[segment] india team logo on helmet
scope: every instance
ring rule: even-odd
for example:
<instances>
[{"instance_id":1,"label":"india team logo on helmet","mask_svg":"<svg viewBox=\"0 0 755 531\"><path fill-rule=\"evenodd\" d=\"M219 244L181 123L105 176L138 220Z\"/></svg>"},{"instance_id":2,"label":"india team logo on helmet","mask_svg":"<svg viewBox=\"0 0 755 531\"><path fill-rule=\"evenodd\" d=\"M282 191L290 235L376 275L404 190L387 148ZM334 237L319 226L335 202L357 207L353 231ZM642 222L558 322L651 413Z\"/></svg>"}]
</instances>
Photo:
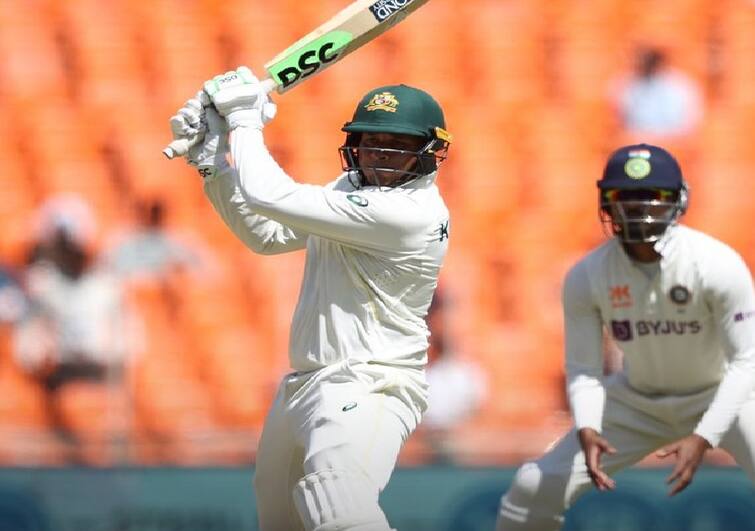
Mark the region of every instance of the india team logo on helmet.
<instances>
[{"instance_id":1,"label":"india team logo on helmet","mask_svg":"<svg viewBox=\"0 0 755 531\"><path fill-rule=\"evenodd\" d=\"M624 167L624 171L629 178L636 180L640 180L645 178L651 173L652 167L650 162L651 154L650 150L646 149L635 149L629 151L627 155L628 159Z\"/></svg>"},{"instance_id":2,"label":"india team logo on helmet","mask_svg":"<svg viewBox=\"0 0 755 531\"><path fill-rule=\"evenodd\" d=\"M631 158L625 163L624 169L627 176L633 179L638 180L644 179L646 177L650 174L652 167L649 161L643 158Z\"/></svg>"},{"instance_id":3,"label":"india team logo on helmet","mask_svg":"<svg viewBox=\"0 0 755 531\"><path fill-rule=\"evenodd\" d=\"M365 109L370 112L372 111L381 110L395 113L399 105L399 102L395 95L387 91L373 95L370 101L365 105Z\"/></svg>"}]
</instances>

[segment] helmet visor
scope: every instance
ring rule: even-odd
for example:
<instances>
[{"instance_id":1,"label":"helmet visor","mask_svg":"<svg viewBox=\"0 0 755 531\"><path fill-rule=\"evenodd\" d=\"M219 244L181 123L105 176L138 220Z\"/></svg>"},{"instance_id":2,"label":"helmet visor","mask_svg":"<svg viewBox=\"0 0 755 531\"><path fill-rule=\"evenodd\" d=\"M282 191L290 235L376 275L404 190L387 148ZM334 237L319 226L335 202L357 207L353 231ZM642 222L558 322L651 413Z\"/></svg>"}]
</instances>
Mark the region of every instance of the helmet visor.
<instances>
[{"instance_id":1,"label":"helmet visor","mask_svg":"<svg viewBox=\"0 0 755 531\"><path fill-rule=\"evenodd\" d=\"M605 226L610 227L610 231L624 242L629 243L642 243L655 242L662 236L666 229L677 221L681 213L678 191L658 189L624 190L610 189L602 191L601 198L601 219Z\"/></svg>"},{"instance_id":2,"label":"helmet visor","mask_svg":"<svg viewBox=\"0 0 755 531\"><path fill-rule=\"evenodd\" d=\"M395 187L432 172L437 168L438 163L446 158L447 142L434 139L429 140L418 136L398 135L404 137L387 142L385 138L362 137L357 143L348 141L340 150L343 170L360 175L360 185L371 185L383 187ZM440 150L434 149L441 143Z\"/></svg>"}]
</instances>

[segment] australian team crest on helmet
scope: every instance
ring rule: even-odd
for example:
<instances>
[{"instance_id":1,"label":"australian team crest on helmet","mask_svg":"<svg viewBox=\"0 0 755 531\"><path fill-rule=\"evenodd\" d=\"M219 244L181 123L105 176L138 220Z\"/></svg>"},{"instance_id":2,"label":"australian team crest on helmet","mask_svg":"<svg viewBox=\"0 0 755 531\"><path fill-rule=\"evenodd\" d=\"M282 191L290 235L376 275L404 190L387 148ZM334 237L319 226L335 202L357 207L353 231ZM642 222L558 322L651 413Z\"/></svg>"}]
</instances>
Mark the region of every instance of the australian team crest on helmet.
<instances>
[{"instance_id":1,"label":"australian team crest on helmet","mask_svg":"<svg viewBox=\"0 0 755 531\"><path fill-rule=\"evenodd\" d=\"M386 92L379 93L374 95L365 107L369 111L381 110L389 112L396 112L399 105L398 99L391 93L386 91Z\"/></svg>"}]
</instances>

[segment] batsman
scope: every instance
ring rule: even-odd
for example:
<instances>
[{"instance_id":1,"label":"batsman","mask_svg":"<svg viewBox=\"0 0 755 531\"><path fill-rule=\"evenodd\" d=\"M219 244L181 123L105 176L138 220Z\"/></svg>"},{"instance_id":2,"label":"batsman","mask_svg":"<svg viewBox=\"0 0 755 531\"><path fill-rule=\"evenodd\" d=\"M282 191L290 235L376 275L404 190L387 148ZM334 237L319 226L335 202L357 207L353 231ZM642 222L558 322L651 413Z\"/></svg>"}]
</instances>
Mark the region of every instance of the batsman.
<instances>
[{"instance_id":1,"label":"batsman","mask_svg":"<svg viewBox=\"0 0 755 531\"><path fill-rule=\"evenodd\" d=\"M264 143L263 128L274 116L276 108L251 70L243 67L214 78L170 120L174 139L185 139L204 132L204 140L191 148L185 159L200 172L206 196L230 230L255 253L270 255L307 249L304 276L290 331L289 356L293 371L283 378L265 423L257 455L254 483L261 530L268 531L384 531L392 529L378 503L378 496L389 480L402 444L418 424L428 401L424 373L429 333L424 318L431 301L448 244L449 212L434 181L451 141L440 106L427 92L404 85L386 86L369 91L358 104L352 119L344 125L345 141L341 149L342 173L327 186L298 184L276 163Z\"/></svg>"}]
</instances>

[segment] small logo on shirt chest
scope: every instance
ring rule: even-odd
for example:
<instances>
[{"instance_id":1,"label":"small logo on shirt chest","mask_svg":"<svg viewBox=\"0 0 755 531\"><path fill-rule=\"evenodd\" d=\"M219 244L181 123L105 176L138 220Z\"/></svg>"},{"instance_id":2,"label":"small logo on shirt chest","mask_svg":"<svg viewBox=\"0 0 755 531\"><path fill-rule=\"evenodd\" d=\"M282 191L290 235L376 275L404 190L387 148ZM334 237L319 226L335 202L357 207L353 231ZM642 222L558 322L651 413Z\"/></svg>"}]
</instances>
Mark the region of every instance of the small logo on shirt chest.
<instances>
[{"instance_id":1,"label":"small logo on shirt chest","mask_svg":"<svg viewBox=\"0 0 755 531\"><path fill-rule=\"evenodd\" d=\"M362 207L366 207L369 203L368 199L362 196L355 194L349 194L345 197L350 201L358 206Z\"/></svg>"},{"instance_id":2,"label":"small logo on shirt chest","mask_svg":"<svg viewBox=\"0 0 755 531\"><path fill-rule=\"evenodd\" d=\"M680 285L674 285L669 291L669 297L671 301L678 305L686 305L690 301L691 295L689 289L684 286Z\"/></svg>"},{"instance_id":3,"label":"small logo on shirt chest","mask_svg":"<svg viewBox=\"0 0 755 531\"><path fill-rule=\"evenodd\" d=\"M615 285L609 287L609 296L612 308L630 308L633 304L632 296L630 290L629 285L623 284L625 285Z\"/></svg>"}]
</instances>

